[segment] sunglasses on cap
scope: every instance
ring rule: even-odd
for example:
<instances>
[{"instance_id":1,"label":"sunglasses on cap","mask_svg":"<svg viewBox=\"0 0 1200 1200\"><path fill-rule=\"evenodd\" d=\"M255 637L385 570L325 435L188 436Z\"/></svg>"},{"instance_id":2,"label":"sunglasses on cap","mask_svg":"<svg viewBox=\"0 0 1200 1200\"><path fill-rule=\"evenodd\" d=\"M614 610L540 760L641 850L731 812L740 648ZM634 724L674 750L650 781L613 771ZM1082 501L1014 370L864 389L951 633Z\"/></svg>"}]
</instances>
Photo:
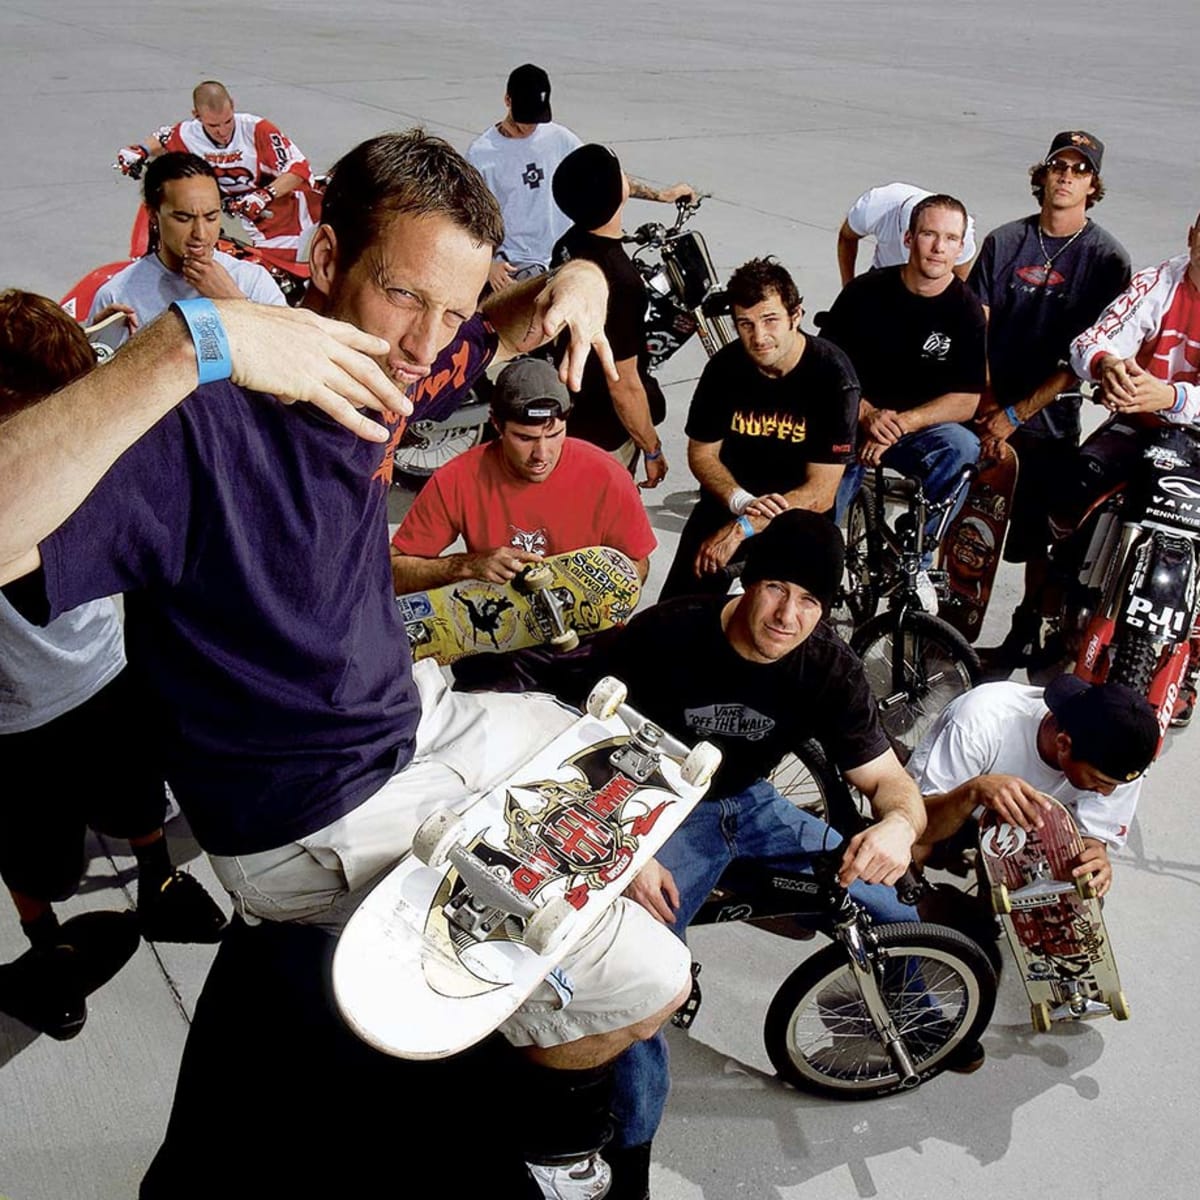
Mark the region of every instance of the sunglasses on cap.
<instances>
[{"instance_id":1,"label":"sunglasses on cap","mask_svg":"<svg viewBox=\"0 0 1200 1200\"><path fill-rule=\"evenodd\" d=\"M1046 161L1044 165L1052 172L1060 172L1073 174L1081 176L1093 173L1093 167L1085 160L1071 161L1055 157Z\"/></svg>"}]
</instances>

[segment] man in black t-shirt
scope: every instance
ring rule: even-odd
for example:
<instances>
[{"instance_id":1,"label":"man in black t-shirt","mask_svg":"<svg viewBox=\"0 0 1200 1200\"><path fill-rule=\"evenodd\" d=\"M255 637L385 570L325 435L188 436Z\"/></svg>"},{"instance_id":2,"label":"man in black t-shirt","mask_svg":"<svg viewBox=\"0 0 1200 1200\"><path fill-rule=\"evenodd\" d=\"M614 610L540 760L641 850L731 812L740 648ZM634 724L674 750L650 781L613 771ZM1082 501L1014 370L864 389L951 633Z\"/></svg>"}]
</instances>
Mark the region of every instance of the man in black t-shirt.
<instances>
[{"instance_id":1,"label":"man in black t-shirt","mask_svg":"<svg viewBox=\"0 0 1200 1200\"><path fill-rule=\"evenodd\" d=\"M645 610L601 647L598 666L627 682L631 704L655 722L691 741L712 740L725 756L707 795L626 892L680 935L724 870L735 858L756 859L802 870L813 852L838 845L841 839L823 821L791 804L765 779L786 753L808 738L817 737L848 780L867 797L880 821L848 842L839 879L881 921L916 920L915 911L899 902L892 887L910 863L912 845L925 826L920 794L889 746L860 662L823 620L842 572L843 539L832 523L814 512L788 511L780 515L748 546L741 597L685 597ZM653 1135L661 1118L669 1084L665 1040L660 1037L632 1048L618 1060L614 1113L618 1130L604 1155L613 1168L614 1196L644 1196Z\"/></svg>"},{"instance_id":2,"label":"man in black t-shirt","mask_svg":"<svg viewBox=\"0 0 1200 1200\"><path fill-rule=\"evenodd\" d=\"M980 303L953 272L965 233L968 218L963 203L948 195L931 195L915 205L904 240L910 254L907 263L858 276L845 287L830 310L822 333L846 352L858 373L862 395L859 412L858 464L847 469L837 496L839 517L860 487L865 467L883 464L920 479L929 500L939 500L952 488L964 466L978 460L979 439L962 423L973 418L986 380L984 315Z\"/></svg>"},{"instance_id":3,"label":"man in black t-shirt","mask_svg":"<svg viewBox=\"0 0 1200 1200\"><path fill-rule=\"evenodd\" d=\"M1051 538L1047 517L1056 497L1056 485L1073 467L1080 436L1079 401L1055 400L1059 392L1076 390L1076 376L1066 367L1070 344L1131 281L1129 257L1119 242L1085 215L1105 195L1100 172L1104 144L1087 132L1075 130L1057 134L1044 160L1030 169L1032 191L1041 206L1038 213L1001 226L987 235L968 281L987 312L990 390L976 423L985 456L991 443L1008 440L1018 454L1020 465L1004 559L1025 564L1024 594L1003 644L980 651L993 678L1005 677L1016 667L1039 662L1041 614L1056 607L1053 598L1046 596Z\"/></svg>"},{"instance_id":4,"label":"man in black t-shirt","mask_svg":"<svg viewBox=\"0 0 1200 1200\"><path fill-rule=\"evenodd\" d=\"M844 467L852 459L859 402L858 380L847 356L830 342L801 332L802 302L791 275L771 258L750 260L732 274L726 288L740 340L721 349L706 365L691 404L686 425L689 465L701 485L700 499L686 524L660 598L723 592L729 584L721 569L745 556L745 544L785 510L795 508L831 512Z\"/></svg>"},{"instance_id":5,"label":"man in black t-shirt","mask_svg":"<svg viewBox=\"0 0 1200 1200\"><path fill-rule=\"evenodd\" d=\"M555 202L574 223L553 248L552 267L572 259L587 259L603 271L609 290L605 332L611 347L618 378L610 379L595 358L585 366L582 385L568 422L568 435L591 442L609 451L633 473L639 451L644 459L646 478L639 486L654 489L665 477L668 467L655 427L665 416L665 400L657 382L649 373L644 322L647 300L644 282L621 244L623 212L631 191L629 181L611 149L592 143L571 152L556 169L552 183Z\"/></svg>"}]
</instances>

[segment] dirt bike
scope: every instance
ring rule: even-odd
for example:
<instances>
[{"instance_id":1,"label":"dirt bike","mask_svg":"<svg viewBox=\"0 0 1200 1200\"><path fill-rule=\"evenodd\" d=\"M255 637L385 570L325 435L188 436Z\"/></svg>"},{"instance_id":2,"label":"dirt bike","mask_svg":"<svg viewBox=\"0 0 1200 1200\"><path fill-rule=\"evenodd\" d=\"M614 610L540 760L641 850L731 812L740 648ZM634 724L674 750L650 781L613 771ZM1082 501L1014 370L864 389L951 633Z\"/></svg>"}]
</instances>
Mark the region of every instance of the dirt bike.
<instances>
[{"instance_id":1,"label":"dirt bike","mask_svg":"<svg viewBox=\"0 0 1200 1200\"><path fill-rule=\"evenodd\" d=\"M646 346L650 370L655 372L696 334L709 356L736 336L715 268L701 233L684 227L700 209L703 195L692 202L678 200L676 220L669 226L649 222L621 239L624 244L638 247L630 255L647 288ZM485 388L466 394L461 406L448 418L438 421L411 421L394 455L395 481L418 487L439 467L485 439L490 409Z\"/></svg>"},{"instance_id":2,"label":"dirt bike","mask_svg":"<svg viewBox=\"0 0 1200 1200\"><path fill-rule=\"evenodd\" d=\"M1163 424L1150 432L1132 478L1096 500L1057 556L1074 567L1064 606L1062 632L1068 648L1078 645L1075 673L1092 682L1106 680L1124 683L1145 695L1157 713L1161 740L1170 724L1185 681L1193 645L1200 644L1198 559L1200 555L1200 431L1193 427Z\"/></svg>"}]
</instances>

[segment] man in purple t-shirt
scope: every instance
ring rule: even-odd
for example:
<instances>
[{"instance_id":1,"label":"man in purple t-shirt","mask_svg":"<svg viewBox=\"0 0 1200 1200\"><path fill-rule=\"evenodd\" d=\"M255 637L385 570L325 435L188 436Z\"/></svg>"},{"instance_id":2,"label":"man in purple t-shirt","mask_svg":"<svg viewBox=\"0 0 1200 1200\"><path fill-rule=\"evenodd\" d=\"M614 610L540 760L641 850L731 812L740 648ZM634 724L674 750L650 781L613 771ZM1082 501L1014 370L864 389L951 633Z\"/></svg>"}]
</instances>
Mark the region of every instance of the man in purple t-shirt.
<instances>
[{"instance_id":1,"label":"man in purple t-shirt","mask_svg":"<svg viewBox=\"0 0 1200 1200\"><path fill-rule=\"evenodd\" d=\"M415 131L371 138L336 164L312 247L308 307L349 326L262 306L219 301L204 315L216 340L191 342L175 309L141 333L105 368L7 423L0 433L0 585L25 614L44 621L92 596L126 593L129 657L143 669L160 700L157 738L173 788L241 914L251 920L303 920L336 930L366 890L405 852L422 817L495 783L571 719L546 698L460 696L447 692L437 668L414 672L391 590L386 524L389 436L370 409L394 427L416 405L424 417L453 402L494 355L520 352L568 328L574 345L566 367L576 387L589 344L605 355L603 277L586 262L506 290L478 316L475 309L503 223L482 179L444 142ZM575 1090L597 1097L593 1074L635 1040L651 1035L688 993L689 958L637 905L619 904L567 965L576 993L565 1008L546 995L503 1029L556 1090L549 1111L566 1112ZM198 361L220 353L224 335L231 378L195 389ZM584 1147L577 1127L563 1130L563 1140Z\"/></svg>"}]
</instances>

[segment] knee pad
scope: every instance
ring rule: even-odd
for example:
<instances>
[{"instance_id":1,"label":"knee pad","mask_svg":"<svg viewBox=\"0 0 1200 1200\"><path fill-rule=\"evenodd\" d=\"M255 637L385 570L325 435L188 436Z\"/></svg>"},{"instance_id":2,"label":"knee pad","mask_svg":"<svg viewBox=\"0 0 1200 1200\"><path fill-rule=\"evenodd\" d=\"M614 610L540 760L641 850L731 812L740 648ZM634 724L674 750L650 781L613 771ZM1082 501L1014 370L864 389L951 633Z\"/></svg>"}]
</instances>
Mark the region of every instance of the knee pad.
<instances>
[{"instance_id":1,"label":"knee pad","mask_svg":"<svg viewBox=\"0 0 1200 1200\"><path fill-rule=\"evenodd\" d=\"M603 1148L613 1135L610 1110L613 1087L613 1067L611 1063L583 1070L564 1070L545 1067L522 1058L518 1073L518 1084L523 1103L539 1114L537 1122L522 1127L523 1152L527 1161L547 1165L573 1162Z\"/></svg>"}]
</instances>

